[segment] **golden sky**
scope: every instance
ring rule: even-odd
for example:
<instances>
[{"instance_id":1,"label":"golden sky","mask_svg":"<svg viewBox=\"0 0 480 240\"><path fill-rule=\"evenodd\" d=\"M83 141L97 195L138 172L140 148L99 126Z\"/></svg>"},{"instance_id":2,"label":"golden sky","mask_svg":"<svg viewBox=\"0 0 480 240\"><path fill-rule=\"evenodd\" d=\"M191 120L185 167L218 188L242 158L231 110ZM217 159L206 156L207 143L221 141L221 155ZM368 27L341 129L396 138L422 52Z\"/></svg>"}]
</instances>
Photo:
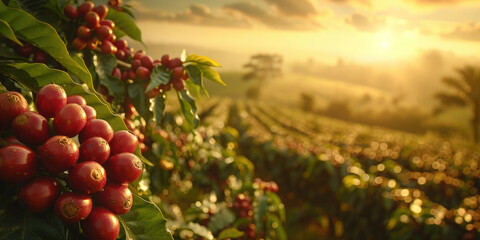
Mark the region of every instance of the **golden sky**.
<instances>
[{"instance_id":1,"label":"golden sky","mask_svg":"<svg viewBox=\"0 0 480 240\"><path fill-rule=\"evenodd\" d=\"M180 1L162 0L134 0L129 2L137 11L137 17L145 42L153 44L184 44L188 50L190 45L210 49L215 49L242 55L263 52L282 53L287 60L294 61L311 58L321 61L334 62L339 58L361 62L393 62L404 61L417 56L420 51L436 50L470 58L480 53L480 1L476 0L212 0L198 1L184 0Z\"/></svg>"}]
</instances>

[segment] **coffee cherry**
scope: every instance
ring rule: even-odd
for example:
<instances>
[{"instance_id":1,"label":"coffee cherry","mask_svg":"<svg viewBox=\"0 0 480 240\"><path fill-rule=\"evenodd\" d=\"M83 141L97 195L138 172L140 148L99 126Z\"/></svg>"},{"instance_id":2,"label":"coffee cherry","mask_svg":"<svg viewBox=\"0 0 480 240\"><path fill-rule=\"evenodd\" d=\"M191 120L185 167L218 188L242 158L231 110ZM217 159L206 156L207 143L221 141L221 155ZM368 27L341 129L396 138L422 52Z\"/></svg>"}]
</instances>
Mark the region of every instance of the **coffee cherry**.
<instances>
[{"instance_id":1,"label":"coffee cherry","mask_svg":"<svg viewBox=\"0 0 480 240\"><path fill-rule=\"evenodd\" d=\"M48 177L39 177L34 179L20 189L18 196L20 202L26 206L29 211L35 213L42 212L46 210L51 206L52 206L56 199L60 194L60 187L58 182L54 178Z\"/></svg>"},{"instance_id":2,"label":"coffee cherry","mask_svg":"<svg viewBox=\"0 0 480 240\"><path fill-rule=\"evenodd\" d=\"M100 21L100 25L104 26L108 26L109 27L113 30L115 28L115 24L112 20L106 19Z\"/></svg>"},{"instance_id":3,"label":"coffee cherry","mask_svg":"<svg viewBox=\"0 0 480 240\"><path fill-rule=\"evenodd\" d=\"M161 59L161 65L165 66L163 67L168 67L170 63L170 58L168 54L166 54L162 56Z\"/></svg>"},{"instance_id":4,"label":"coffee cherry","mask_svg":"<svg viewBox=\"0 0 480 240\"><path fill-rule=\"evenodd\" d=\"M12 136L5 138L5 142L6 140L9 144L24 145L23 143L18 140L15 136Z\"/></svg>"},{"instance_id":5,"label":"coffee cherry","mask_svg":"<svg viewBox=\"0 0 480 240\"><path fill-rule=\"evenodd\" d=\"M153 89L149 91L146 93L144 94L149 98L156 98L154 97L158 96L159 92L159 88L153 88Z\"/></svg>"},{"instance_id":6,"label":"coffee cherry","mask_svg":"<svg viewBox=\"0 0 480 240\"><path fill-rule=\"evenodd\" d=\"M129 70L127 73L127 78L133 80L136 78L136 74L134 70Z\"/></svg>"},{"instance_id":7,"label":"coffee cherry","mask_svg":"<svg viewBox=\"0 0 480 240\"><path fill-rule=\"evenodd\" d=\"M121 215L128 212L132 206L133 200L132 194L128 187L121 184L113 183L109 183L105 185L104 190L94 194L93 198L95 203L100 205L108 209L117 215Z\"/></svg>"},{"instance_id":8,"label":"coffee cherry","mask_svg":"<svg viewBox=\"0 0 480 240\"><path fill-rule=\"evenodd\" d=\"M105 120L99 119L94 119L89 121L88 121L85 126L81 133L79 135L79 139L80 143L82 143L89 138L94 137L101 137L107 141L108 143L112 140L114 133L114 132L111 126Z\"/></svg>"},{"instance_id":9,"label":"coffee cherry","mask_svg":"<svg viewBox=\"0 0 480 240\"><path fill-rule=\"evenodd\" d=\"M140 60L140 59L144 54L145 56L145 51L141 50L140 50L136 52L133 57L134 61L136 59Z\"/></svg>"},{"instance_id":10,"label":"coffee cherry","mask_svg":"<svg viewBox=\"0 0 480 240\"><path fill-rule=\"evenodd\" d=\"M24 112L28 111L28 104L25 98L18 92L9 91L1 94L0 95L0 130L5 130L10 128L14 119L19 115Z\"/></svg>"},{"instance_id":11,"label":"coffee cherry","mask_svg":"<svg viewBox=\"0 0 480 240\"><path fill-rule=\"evenodd\" d=\"M117 239L120 230L120 226L118 218L113 213L106 209L102 207L93 207L93 208L90 214L85 220L81 222L81 226L84 233L88 240L113 240Z\"/></svg>"},{"instance_id":12,"label":"coffee cherry","mask_svg":"<svg viewBox=\"0 0 480 240\"><path fill-rule=\"evenodd\" d=\"M119 80L122 78L121 73L122 75L120 68L117 67L112 70L112 74L111 75Z\"/></svg>"},{"instance_id":13,"label":"coffee cherry","mask_svg":"<svg viewBox=\"0 0 480 240\"><path fill-rule=\"evenodd\" d=\"M179 79L183 77L183 73L184 71L183 67L179 66L181 67L176 67L172 69L172 78L175 79Z\"/></svg>"},{"instance_id":14,"label":"coffee cherry","mask_svg":"<svg viewBox=\"0 0 480 240\"><path fill-rule=\"evenodd\" d=\"M80 37L76 37L72 42L72 45L73 49L78 50L83 50L87 45L87 44L84 39Z\"/></svg>"},{"instance_id":15,"label":"coffee cherry","mask_svg":"<svg viewBox=\"0 0 480 240\"><path fill-rule=\"evenodd\" d=\"M111 154L112 156L117 154L120 153L126 152L133 153L137 147L138 142L137 137L132 134L132 133L125 130L116 131L110 143Z\"/></svg>"},{"instance_id":16,"label":"coffee cherry","mask_svg":"<svg viewBox=\"0 0 480 240\"><path fill-rule=\"evenodd\" d=\"M141 65L149 69L149 70L153 69L154 65L153 64L153 60L150 56L146 55L144 55L140 57Z\"/></svg>"},{"instance_id":17,"label":"coffee cherry","mask_svg":"<svg viewBox=\"0 0 480 240\"><path fill-rule=\"evenodd\" d=\"M164 92L166 92L170 90L171 88L171 84L167 83L168 84L161 84L159 85L159 89L163 91Z\"/></svg>"},{"instance_id":18,"label":"coffee cherry","mask_svg":"<svg viewBox=\"0 0 480 240\"><path fill-rule=\"evenodd\" d=\"M125 53L125 59L129 59L132 58L132 51L128 48L126 48L124 49Z\"/></svg>"},{"instance_id":19,"label":"coffee cherry","mask_svg":"<svg viewBox=\"0 0 480 240\"><path fill-rule=\"evenodd\" d=\"M94 37L87 42L87 47L92 50L95 50L97 47L100 41L99 40L97 37Z\"/></svg>"},{"instance_id":20,"label":"coffee cherry","mask_svg":"<svg viewBox=\"0 0 480 240\"><path fill-rule=\"evenodd\" d=\"M94 119L96 119L96 111L93 107L86 105L81 105L81 106L86 114L87 121Z\"/></svg>"},{"instance_id":21,"label":"coffee cherry","mask_svg":"<svg viewBox=\"0 0 480 240\"><path fill-rule=\"evenodd\" d=\"M68 182L71 188L75 191L83 193L88 194L100 191L106 185L107 177L104 169L99 163L92 161L86 161L77 164L69 170Z\"/></svg>"},{"instance_id":22,"label":"coffee cherry","mask_svg":"<svg viewBox=\"0 0 480 240\"><path fill-rule=\"evenodd\" d=\"M82 25L77 28L77 36L83 38L83 39L87 39L91 37L92 35L92 31L89 27Z\"/></svg>"},{"instance_id":23,"label":"coffee cherry","mask_svg":"<svg viewBox=\"0 0 480 240\"><path fill-rule=\"evenodd\" d=\"M95 30L95 31L100 40L109 39L113 33L112 29L110 27L103 25L99 27Z\"/></svg>"},{"instance_id":24,"label":"coffee cherry","mask_svg":"<svg viewBox=\"0 0 480 240\"><path fill-rule=\"evenodd\" d=\"M96 12L92 11L88 11L84 16L85 24L89 27L94 28L92 29L97 29L100 25L100 19L99 15Z\"/></svg>"},{"instance_id":25,"label":"coffee cherry","mask_svg":"<svg viewBox=\"0 0 480 240\"><path fill-rule=\"evenodd\" d=\"M101 50L103 54L115 54L117 50L116 48L110 41L104 40L101 45Z\"/></svg>"},{"instance_id":26,"label":"coffee cherry","mask_svg":"<svg viewBox=\"0 0 480 240\"><path fill-rule=\"evenodd\" d=\"M115 54L116 58L120 60L124 60L125 58L125 51L117 48L117 52Z\"/></svg>"},{"instance_id":27,"label":"coffee cherry","mask_svg":"<svg viewBox=\"0 0 480 240\"><path fill-rule=\"evenodd\" d=\"M107 161L111 153L111 149L107 141L104 139L100 137L91 137L82 143L79 150L80 155L79 156L79 160L77 160L81 162L88 161L94 161L100 164L102 164L106 161Z\"/></svg>"},{"instance_id":28,"label":"coffee cherry","mask_svg":"<svg viewBox=\"0 0 480 240\"><path fill-rule=\"evenodd\" d=\"M0 181L5 182L9 182L16 183L25 181L31 179L37 171L38 165L37 158L35 152L29 148L21 145L10 145L0 149Z\"/></svg>"},{"instance_id":29,"label":"coffee cherry","mask_svg":"<svg viewBox=\"0 0 480 240\"><path fill-rule=\"evenodd\" d=\"M34 46L28 43L23 43L23 46L18 48L17 52L22 56L27 57L28 57L32 54L33 54L35 49Z\"/></svg>"},{"instance_id":30,"label":"coffee cherry","mask_svg":"<svg viewBox=\"0 0 480 240\"><path fill-rule=\"evenodd\" d=\"M172 84L173 88L174 88L178 91L183 91L185 88L185 82L181 79L174 79L173 81L172 79Z\"/></svg>"},{"instance_id":31,"label":"coffee cherry","mask_svg":"<svg viewBox=\"0 0 480 240\"><path fill-rule=\"evenodd\" d=\"M41 88L37 95L36 102L36 106L39 113L45 117L48 118L54 117L57 112L67 104L67 97L66 93L62 87L58 85L54 84L48 84Z\"/></svg>"},{"instance_id":32,"label":"coffee cherry","mask_svg":"<svg viewBox=\"0 0 480 240\"><path fill-rule=\"evenodd\" d=\"M33 62L36 63L47 63L48 57L46 53L41 50L37 49L38 50L35 50L33 58Z\"/></svg>"},{"instance_id":33,"label":"coffee cherry","mask_svg":"<svg viewBox=\"0 0 480 240\"><path fill-rule=\"evenodd\" d=\"M78 104L74 103L69 103L62 108L55 116L53 123L54 130L57 135L64 135L69 137L73 137L79 134L84 127L87 121L87 117L85 112L82 107Z\"/></svg>"},{"instance_id":34,"label":"coffee cherry","mask_svg":"<svg viewBox=\"0 0 480 240\"><path fill-rule=\"evenodd\" d=\"M79 150L77 144L71 139L65 136L58 135L49 139L42 145L38 149L38 153L40 161L42 165L48 172L53 173L59 173L69 169L71 167L77 162L79 155Z\"/></svg>"},{"instance_id":35,"label":"coffee cherry","mask_svg":"<svg viewBox=\"0 0 480 240\"><path fill-rule=\"evenodd\" d=\"M135 70L139 67L141 66L141 61L138 59L133 59L131 64L131 68L134 70Z\"/></svg>"},{"instance_id":36,"label":"coffee cherry","mask_svg":"<svg viewBox=\"0 0 480 240\"><path fill-rule=\"evenodd\" d=\"M78 12L80 16L84 16L87 12L92 11L94 7L94 3L90 1L85 1L85 2L81 4L78 8Z\"/></svg>"},{"instance_id":37,"label":"coffee cherry","mask_svg":"<svg viewBox=\"0 0 480 240\"><path fill-rule=\"evenodd\" d=\"M67 97L67 104L75 103L79 105L86 105L87 103L84 97L83 97L79 95L71 95Z\"/></svg>"},{"instance_id":38,"label":"coffee cherry","mask_svg":"<svg viewBox=\"0 0 480 240\"><path fill-rule=\"evenodd\" d=\"M93 11L94 11L99 15L100 19L104 19L108 13L108 7L106 5L102 4L98 6L93 9Z\"/></svg>"},{"instance_id":39,"label":"coffee cherry","mask_svg":"<svg viewBox=\"0 0 480 240\"><path fill-rule=\"evenodd\" d=\"M56 215L64 222L67 223L72 223L77 222L86 218L91 213L92 209L92 200L88 195L76 193L65 193L56 199L54 207Z\"/></svg>"},{"instance_id":40,"label":"coffee cherry","mask_svg":"<svg viewBox=\"0 0 480 240\"><path fill-rule=\"evenodd\" d=\"M117 49L121 50L125 50L128 46L128 44L126 40L121 39L121 40L114 41L116 42L114 43L117 48Z\"/></svg>"},{"instance_id":41,"label":"coffee cherry","mask_svg":"<svg viewBox=\"0 0 480 240\"><path fill-rule=\"evenodd\" d=\"M147 68L143 66L141 66L136 69L136 75L137 79L144 81L145 81L151 78L150 77L151 71Z\"/></svg>"},{"instance_id":42,"label":"coffee cherry","mask_svg":"<svg viewBox=\"0 0 480 240\"><path fill-rule=\"evenodd\" d=\"M110 179L118 183L129 183L134 181L141 175L143 167L142 161L135 155L131 153L121 153L113 156L107 161L105 165L109 179Z\"/></svg>"},{"instance_id":43,"label":"coffee cherry","mask_svg":"<svg viewBox=\"0 0 480 240\"><path fill-rule=\"evenodd\" d=\"M168 67L170 69L174 69L174 68L182 66L182 62L180 58L174 58L170 60Z\"/></svg>"},{"instance_id":44,"label":"coffee cherry","mask_svg":"<svg viewBox=\"0 0 480 240\"><path fill-rule=\"evenodd\" d=\"M77 18L78 18L79 14L77 7L71 4L67 4L64 8L64 13L69 19L73 20Z\"/></svg>"},{"instance_id":45,"label":"coffee cherry","mask_svg":"<svg viewBox=\"0 0 480 240\"><path fill-rule=\"evenodd\" d=\"M27 145L40 145L44 143L50 136L49 127L47 120L41 115L35 112L28 111L18 115L12 123L12 131L14 136L23 143Z\"/></svg>"}]
</instances>

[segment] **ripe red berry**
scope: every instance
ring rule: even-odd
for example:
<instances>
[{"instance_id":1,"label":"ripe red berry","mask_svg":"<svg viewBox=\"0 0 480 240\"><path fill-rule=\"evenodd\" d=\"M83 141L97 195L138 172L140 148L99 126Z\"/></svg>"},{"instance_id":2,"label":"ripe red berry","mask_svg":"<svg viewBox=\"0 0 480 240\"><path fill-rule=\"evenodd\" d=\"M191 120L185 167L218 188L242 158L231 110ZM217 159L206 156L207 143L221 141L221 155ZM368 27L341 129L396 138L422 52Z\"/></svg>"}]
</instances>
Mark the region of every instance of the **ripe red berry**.
<instances>
[{"instance_id":1,"label":"ripe red berry","mask_svg":"<svg viewBox=\"0 0 480 240\"><path fill-rule=\"evenodd\" d=\"M128 46L128 44L126 40L121 39L121 40L114 41L116 42L114 43L116 47L120 50L125 50Z\"/></svg>"},{"instance_id":2,"label":"ripe red berry","mask_svg":"<svg viewBox=\"0 0 480 240\"><path fill-rule=\"evenodd\" d=\"M68 182L71 188L75 191L87 194L94 193L100 191L106 185L107 177L104 168L98 163L94 161L86 161L77 164L69 170Z\"/></svg>"},{"instance_id":3,"label":"ripe red berry","mask_svg":"<svg viewBox=\"0 0 480 240\"><path fill-rule=\"evenodd\" d=\"M84 233L88 240L114 240L118 237L120 229L120 224L118 218L110 211L102 207L93 207L93 208L90 214L85 220L81 222L81 226Z\"/></svg>"},{"instance_id":4,"label":"ripe red berry","mask_svg":"<svg viewBox=\"0 0 480 240\"><path fill-rule=\"evenodd\" d=\"M98 6L93 9L93 11L94 11L99 15L100 19L104 19L108 13L108 9L109 10L107 6L103 4L102 4Z\"/></svg>"},{"instance_id":5,"label":"ripe red berry","mask_svg":"<svg viewBox=\"0 0 480 240\"><path fill-rule=\"evenodd\" d=\"M100 21L100 25L107 26L111 28L112 29L116 28L115 27L115 23L111 20L107 19L102 20Z\"/></svg>"},{"instance_id":6,"label":"ripe red berry","mask_svg":"<svg viewBox=\"0 0 480 240\"><path fill-rule=\"evenodd\" d=\"M93 107L86 105L81 105L81 106L86 114L87 121L94 119L96 119L96 111Z\"/></svg>"},{"instance_id":7,"label":"ripe red berry","mask_svg":"<svg viewBox=\"0 0 480 240\"><path fill-rule=\"evenodd\" d=\"M130 209L132 207L133 199L131 191L128 189L128 185L125 186L121 184L113 183L109 183L105 185L103 190L94 194L93 199L95 203L104 207L111 211L117 215L121 215L127 213Z\"/></svg>"},{"instance_id":8,"label":"ripe red berry","mask_svg":"<svg viewBox=\"0 0 480 240\"><path fill-rule=\"evenodd\" d=\"M125 58L125 51L117 48L117 52L115 54L116 58L120 60L124 60Z\"/></svg>"},{"instance_id":9,"label":"ripe red berry","mask_svg":"<svg viewBox=\"0 0 480 240\"><path fill-rule=\"evenodd\" d=\"M94 7L94 3L90 1L85 1L85 2L81 4L78 8L78 12L80 16L84 16L87 12L92 11Z\"/></svg>"},{"instance_id":10,"label":"ripe red berry","mask_svg":"<svg viewBox=\"0 0 480 240\"><path fill-rule=\"evenodd\" d=\"M41 50L37 49L38 50L35 50L33 58L33 62L38 63L47 63L48 57L46 53Z\"/></svg>"},{"instance_id":11,"label":"ripe red berry","mask_svg":"<svg viewBox=\"0 0 480 240\"><path fill-rule=\"evenodd\" d=\"M182 66L182 62L180 58L174 58L172 59L171 59L169 64L168 67L170 69L175 69L173 68L178 67Z\"/></svg>"},{"instance_id":12,"label":"ripe red berry","mask_svg":"<svg viewBox=\"0 0 480 240\"><path fill-rule=\"evenodd\" d=\"M162 56L161 59L161 63L164 67L168 67L170 63L170 58L168 54L166 54Z\"/></svg>"},{"instance_id":13,"label":"ripe red berry","mask_svg":"<svg viewBox=\"0 0 480 240\"><path fill-rule=\"evenodd\" d=\"M54 130L57 135L64 135L69 137L73 137L79 134L84 127L87 121L87 117L85 112L82 107L78 104L74 103L69 103L62 108L55 116L53 123Z\"/></svg>"},{"instance_id":14,"label":"ripe red berry","mask_svg":"<svg viewBox=\"0 0 480 240\"><path fill-rule=\"evenodd\" d=\"M141 50L138 51L134 54L133 59L137 59L141 60L140 59L145 53L145 51Z\"/></svg>"},{"instance_id":15,"label":"ripe red berry","mask_svg":"<svg viewBox=\"0 0 480 240\"><path fill-rule=\"evenodd\" d=\"M77 7L76 7L72 4L67 4L64 8L64 14L69 18L73 20L74 19L78 18L79 14Z\"/></svg>"},{"instance_id":16,"label":"ripe red berry","mask_svg":"<svg viewBox=\"0 0 480 240\"><path fill-rule=\"evenodd\" d=\"M101 45L101 50L103 54L115 54L117 50L116 48L110 41L104 40Z\"/></svg>"},{"instance_id":17,"label":"ripe red berry","mask_svg":"<svg viewBox=\"0 0 480 240\"><path fill-rule=\"evenodd\" d=\"M150 70L154 67L153 63L153 59L149 56L148 55L144 55L140 57L141 65L149 69Z\"/></svg>"},{"instance_id":18,"label":"ripe red berry","mask_svg":"<svg viewBox=\"0 0 480 240\"><path fill-rule=\"evenodd\" d=\"M176 67L172 69L172 78L175 79L179 79L183 77L183 73L184 71L183 67L179 66L181 67Z\"/></svg>"},{"instance_id":19,"label":"ripe red berry","mask_svg":"<svg viewBox=\"0 0 480 240\"><path fill-rule=\"evenodd\" d=\"M111 149L107 141L104 139L100 137L91 137L82 143L79 150L79 157L78 161L82 162L87 161L94 161L100 163L98 164L102 164L106 161L107 161L111 153Z\"/></svg>"},{"instance_id":20,"label":"ripe red berry","mask_svg":"<svg viewBox=\"0 0 480 240\"><path fill-rule=\"evenodd\" d=\"M127 79L135 80L134 79L136 78L136 74L134 70L129 70L127 73Z\"/></svg>"},{"instance_id":21,"label":"ripe red berry","mask_svg":"<svg viewBox=\"0 0 480 240\"><path fill-rule=\"evenodd\" d=\"M19 141L15 136L11 136L6 138L5 137L5 142L6 140L9 144L24 145L24 144Z\"/></svg>"},{"instance_id":22,"label":"ripe red berry","mask_svg":"<svg viewBox=\"0 0 480 240\"><path fill-rule=\"evenodd\" d=\"M94 137L101 137L107 141L108 143L112 140L114 133L113 129L112 128L109 124L109 123L102 119L95 119L88 121L85 126L81 133L79 135L79 139L80 143L82 143L89 138Z\"/></svg>"},{"instance_id":23,"label":"ripe red berry","mask_svg":"<svg viewBox=\"0 0 480 240\"><path fill-rule=\"evenodd\" d=\"M72 41L72 45L73 49L77 50L81 50L85 48L87 45L87 44L84 39L80 37L77 37Z\"/></svg>"},{"instance_id":24,"label":"ripe red berry","mask_svg":"<svg viewBox=\"0 0 480 240\"><path fill-rule=\"evenodd\" d=\"M28 43L23 43L23 46L18 48L17 52L22 56L27 57L29 57L32 53L33 55L34 50L35 50L34 46Z\"/></svg>"},{"instance_id":25,"label":"ripe red berry","mask_svg":"<svg viewBox=\"0 0 480 240\"><path fill-rule=\"evenodd\" d=\"M185 88L185 82L181 79L174 79L173 81L172 79L172 84L173 88L174 88L178 91L183 91Z\"/></svg>"},{"instance_id":26,"label":"ripe red berry","mask_svg":"<svg viewBox=\"0 0 480 240\"><path fill-rule=\"evenodd\" d=\"M159 88L153 88L153 89L149 91L146 93L144 94L149 98L156 98L154 97L158 96L159 92Z\"/></svg>"},{"instance_id":27,"label":"ripe red berry","mask_svg":"<svg viewBox=\"0 0 480 240\"><path fill-rule=\"evenodd\" d=\"M83 97L79 95L71 95L67 97L67 104L75 103L79 105L86 105L87 103L84 97Z\"/></svg>"},{"instance_id":28,"label":"ripe red berry","mask_svg":"<svg viewBox=\"0 0 480 240\"><path fill-rule=\"evenodd\" d=\"M150 77L151 71L147 68L143 66L141 66L136 69L136 75L137 79L145 81L149 79L150 79Z\"/></svg>"},{"instance_id":29,"label":"ripe red berry","mask_svg":"<svg viewBox=\"0 0 480 240\"><path fill-rule=\"evenodd\" d=\"M95 50L97 47L99 43L99 39L96 37L94 37L87 42L87 47L92 50Z\"/></svg>"},{"instance_id":30,"label":"ripe red berry","mask_svg":"<svg viewBox=\"0 0 480 240\"><path fill-rule=\"evenodd\" d=\"M164 92L166 92L170 90L171 88L171 84L167 83L168 84L160 84L159 89L163 91Z\"/></svg>"},{"instance_id":31,"label":"ripe red berry","mask_svg":"<svg viewBox=\"0 0 480 240\"><path fill-rule=\"evenodd\" d=\"M65 193L56 199L54 207L56 215L64 222L68 223L72 223L77 222L86 218L91 213L92 209L92 200L88 195L76 193Z\"/></svg>"},{"instance_id":32,"label":"ripe red berry","mask_svg":"<svg viewBox=\"0 0 480 240\"><path fill-rule=\"evenodd\" d=\"M113 31L110 27L103 25L99 27L98 27L95 31L100 40L109 39L113 33Z\"/></svg>"},{"instance_id":33,"label":"ripe red berry","mask_svg":"<svg viewBox=\"0 0 480 240\"><path fill-rule=\"evenodd\" d=\"M1 94L0 95L0 130L6 130L10 128L13 120L20 114L28 111L28 104L25 98L18 92L9 91Z\"/></svg>"},{"instance_id":34,"label":"ripe red berry","mask_svg":"<svg viewBox=\"0 0 480 240\"><path fill-rule=\"evenodd\" d=\"M71 139L65 136L57 135L49 139L42 145L38 149L38 153L40 161L42 165L48 172L55 173L59 173L69 169L71 167L77 162L79 155L79 150L77 144Z\"/></svg>"},{"instance_id":35,"label":"ripe red berry","mask_svg":"<svg viewBox=\"0 0 480 240\"><path fill-rule=\"evenodd\" d=\"M142 161L135 155L131 153L121 153L113 156L106 162L106 168L109 179L110 179L118 183L129 183L134 181L141 175L143 167Z\"/></svg>"},{"instance_id":36,"label":"ripe red berry","mask_svg":"<svg viewBox=\"0 0 480 240\"><path fill-rule=\"evenodd\" d=\"M122 75L120 68L116 67L112 70L112 74L111 74L112 76L117 78L119 81L122 77L121 73Z\"/></svg>"},{"instance_id":37,"label":"ripe red berry","mask_svg":"<svg viewBox=\"0 0 480 240\"><path fill-rule=\"evenodd\" d=\"M77 28L77 36L83 38L83 39L87 39L91 37L92 35L92 31L89 27L82 25Z\"/></svg>"},{"instance_id":38,"label":"ripe red berry","mask_svg":"<svg viewBox=\"0 0 480 240\"><path fill-rule=\"evenodd\" d=\"M38 165L37 158L35 152L29 148L21 145L10 145L0 149L0 181L5 182L10 182L15 183L25 181L31 179L37 171Z\"/></svg>"},{"instance_id":39,"label":"ripe red berry","mask_svg":"<svg viewBox=\"0 0 480 240\"><path fill-rule=\"evenodd\" d=\"M100 19L99 15L96 12L92 11L88 11L84 16L85 24L89 27L94 28L92 29L97 29L100 25Z\"/></svg>"},{"instance_id":40,"label":"ripe red berry","mask_svg":"<svg viewBox=\"0 0 480 240\"><path fill-rule=\"evenodd\" d=\"M47 120L41 115L35 112L28 111L18 115L12 123L12 131L14 136L23 143L27 145L40 145L44 143L50 136L49 127Z\"/></svg>"},{"instance_id":41,"label":"ripe red berry","mask_svg":"<svg viewBox=\"0 0 480 240\"><path fill-rule=\"evenodd\" d=\"M45 117L48 118L54 117L57 112L67 104L67 97L66 93L62 87L58 85L54 84L48 84L41 88L37 95L36 102L36 106L39 113Z\"/></svg>"},{"instance_id":42,"label":"ripe red berry","mask_svg":"<svg viewBox=\"0 0 480 240\"><path fill-rule=\"evenodd\" d=\"M58 182L54 178L50 177L39 177L34 179L20 189L18 196L21 203L25 205L30 212L42 212L46 210L51 206L52 206L56 199L60 194L60 187Z\"/></svg>"},{"instance_id":43,"label":"ripe red berry","mask_svg":"<svg viewBox=\"0 0 480 240\"><path fill-rule=\"evenodd\" d=\"M141 66L141 61L138 59L133 59L131 64L131 68L134 70L135 70L139 67Z\"/></svg>"},{"instance_id":44,"label":"ripe red berry","mask_svg":"<svg viewBox=\"0 0 480 240\"><path fill-rule=\"evenodd\" d=\"M137 137L130 132L125 130L116 131L110 143L111 153L112 156L117 154L120 153L126 152L133 153L137 147L138 142Z\"/></svg>"},{"instance_id":45,"label":"ripe red berry","mask_svg":"<svg viewBox=\"0 0 480 240\"><path fill-rule=\"evenodd\" d=\"M128 49L130 48L126 48L124 49L125 53L125 59L129 59L132 58L132 50Z\"/></svg>"}]
</instances>

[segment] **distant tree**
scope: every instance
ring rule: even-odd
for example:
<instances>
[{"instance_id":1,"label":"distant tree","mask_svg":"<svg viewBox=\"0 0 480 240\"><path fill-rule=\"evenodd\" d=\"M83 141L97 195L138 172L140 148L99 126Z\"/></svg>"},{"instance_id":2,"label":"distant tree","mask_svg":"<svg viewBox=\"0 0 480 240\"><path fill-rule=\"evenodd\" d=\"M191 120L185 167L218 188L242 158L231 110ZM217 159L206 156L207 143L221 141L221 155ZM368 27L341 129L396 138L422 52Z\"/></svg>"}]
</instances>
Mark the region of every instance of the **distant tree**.
<instances>
[{"instance_id":1,"label":"distant tree","mask_svg":"<svg viewBox=\"0 0 480 240\"><path fill-rule=\"evenodd\" d=\"M470 107L473 114L471 121L471 126L473 130L473 135L475 143L478 143L479 139L480 115L480 69L473 66L465 66L456 70L458 75L455 77L446 77L442 79L442 82L451 88L451 92L439 92L434 96L441 101L441 106L435 109L435 114L442 112L448 108L453 107Z\"/></svg>"},{"instance_id":2,"label":"distant tree","mask_svg":"<svg viewBox=\"0 0 480 240\"><path fill-rule=\"evenodd\" d=\"M247 94L249 97L256 98L260 95L261 86L265 80L276 78L281 76L281 65L283 60L281 56L277 54L257 54L251 56L249 61L243 67L249 71L243 76L244 81L257 80L257 86L249 89Z\"/></svg>"},{"instance_id":3,"label":"distant tree","mask_svg":"<svg viewBox=\"0 0 480 240\"><path fill-rule=\"evenodd\" d=\"M300 98L300 106L302 110L310 112L314 110L315 103L315 99L313 95L308 93L301 93Z\"/></svg>"}]
</instances>

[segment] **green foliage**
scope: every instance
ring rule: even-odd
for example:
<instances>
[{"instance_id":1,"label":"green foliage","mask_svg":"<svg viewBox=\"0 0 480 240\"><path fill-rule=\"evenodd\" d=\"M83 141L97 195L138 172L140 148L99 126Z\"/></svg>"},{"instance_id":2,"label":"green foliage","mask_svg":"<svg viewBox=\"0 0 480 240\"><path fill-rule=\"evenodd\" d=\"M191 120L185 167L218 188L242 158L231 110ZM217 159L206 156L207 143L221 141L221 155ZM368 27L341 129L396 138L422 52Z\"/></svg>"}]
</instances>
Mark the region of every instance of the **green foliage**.
<instances>
[{"instance_id":1,"label":"green foliage","mask_svg":"<svg viewBox=\"0 0 480 240\"><path fill-rule=\"evenodd\" d=\"M9 24L5 21L0 19L0 32L1 36L2 36L18 44L19 45L23 46L23 45L16 37L14 33Z\"/></svg>"},{"instance_id":2,"label":"green foliage","mask_svg":"<svg viewBox=\"0 0 480 240\"><path fill-rule=\"evenodd\" d=\"M119 38L124 36L126 35L135 40L142 42L141 31L137 26L135 22L128 14L124 12L120 12L114 9L110 8L106 17L108 19L110 19L115 22L116 26L114 30L114 34Z\"/></svg>"},{"instance_id":3,"label":"green foliage","mask_svg":"<svg viewBox=\"0 0 480 240\"><path fill-rule=\"evenodd\" d=\"M188 91L189 90L185 90L180 93L177 92L177 96L179 100L183 114L185 117L187 125L190 129L193 129L197 127L199 123L199 119L197 113L197 108L193 98L191 96Z\"/></svg>"},{"instance_id":4,"label":"green foliage","mask_svg":"<svg viewBox=\"0 0 480 240\"><path fill-rule=\"evenodd\" d=\"M232 238L232 239L237 238L243 237L244 233L235 228L228 228L220 232L220 233L217 239L220 240Z\"/></svg>"}]
</instances>

